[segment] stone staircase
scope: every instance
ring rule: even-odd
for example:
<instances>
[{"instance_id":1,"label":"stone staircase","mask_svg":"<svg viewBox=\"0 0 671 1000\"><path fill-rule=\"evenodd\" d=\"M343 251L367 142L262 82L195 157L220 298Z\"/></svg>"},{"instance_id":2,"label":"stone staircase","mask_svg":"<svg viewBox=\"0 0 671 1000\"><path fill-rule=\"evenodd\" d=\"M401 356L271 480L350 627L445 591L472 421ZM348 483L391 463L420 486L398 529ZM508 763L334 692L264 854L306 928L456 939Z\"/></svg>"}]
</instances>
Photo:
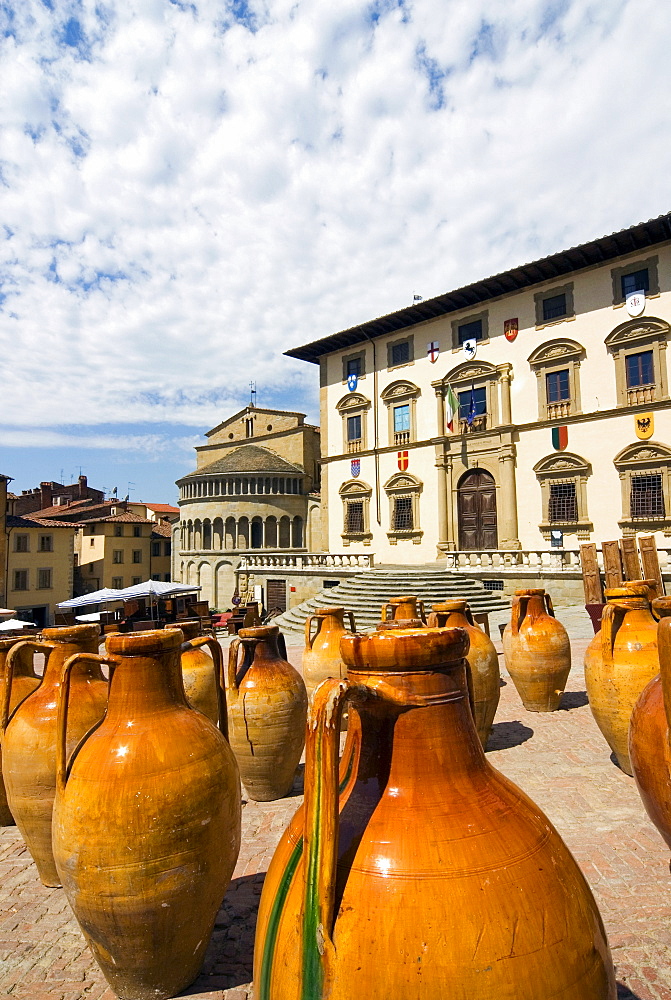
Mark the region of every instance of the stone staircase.
<instances>
[{"instance_id":1,"label":"stone staircase","mask_svg":"<svg viewBox=\"0 0 671 1000\"><path fill-rule=\"evenodd\" d=\"M391 597L412 594L423 600L428 613L431 605L446 599L462 597L467 599L474 612L504 611L511 604L508 598L485 589L482 583L456 572L448 572L432 564L419 567L381 566L350 577L333 588L323 588L314 596L273 619L273 624L278 625L289 641L303 635L306 618L318 608L339 605L353 611L358 632L373 628L380 620L381 605Z\"/></svg>"}]
</instances>

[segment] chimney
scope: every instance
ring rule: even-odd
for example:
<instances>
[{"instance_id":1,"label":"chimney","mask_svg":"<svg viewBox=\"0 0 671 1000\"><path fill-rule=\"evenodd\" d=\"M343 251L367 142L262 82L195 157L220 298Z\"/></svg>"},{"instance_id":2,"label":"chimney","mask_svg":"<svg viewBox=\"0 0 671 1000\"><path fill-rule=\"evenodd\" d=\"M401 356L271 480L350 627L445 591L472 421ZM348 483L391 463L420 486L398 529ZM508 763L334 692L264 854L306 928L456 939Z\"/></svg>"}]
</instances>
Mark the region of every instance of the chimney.
<instances>
[{"instance_id":1,"label":"chimney","mask_svg":"<svg viewBox=\"0 0 671 1000\"><path fill-rule=\"evenodd\" d=\"M42 509L52 506L53 502L52 497L53 497L52 486L51 482L41 482L40 487L40 504Z\"/></svg>"},{"instance_id":2,"label":"chimney","mask_svg":"<svg viewBox=\"0 0 671 1000\"><path fill-rule=\"evenodd\" d=\"M87 494L87 477L83 475L78 476L79 490L78 495L79 499L85 499Z\"/></svg>"}]
</instances>

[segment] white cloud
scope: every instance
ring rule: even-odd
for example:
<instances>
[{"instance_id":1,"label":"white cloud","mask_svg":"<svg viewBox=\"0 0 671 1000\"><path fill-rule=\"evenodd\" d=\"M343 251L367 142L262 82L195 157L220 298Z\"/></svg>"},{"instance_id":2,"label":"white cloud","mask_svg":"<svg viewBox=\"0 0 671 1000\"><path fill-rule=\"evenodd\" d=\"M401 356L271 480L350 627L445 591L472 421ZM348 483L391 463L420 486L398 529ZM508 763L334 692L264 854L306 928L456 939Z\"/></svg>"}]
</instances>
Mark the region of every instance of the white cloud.
<instances>
[{"instance_id":1,"label":"white cloud","mask_svg":"<svg viewBox=\"0 0 671 1000\"><path fill-rule=\"evenodd\" d=\"M235 3L243 24L221 0L133 0L105 7L90 0L15 0L0 47L3 70L1 220L9 237L1 243L0 423L23 427L178 422L205 428L245 402L249 378L255 378L263 403L315 401L316 369L281 357L282 350L411 303L413 290L428 296L668 210L669 46L671 8L648 0L453 0L448 4L312 0Z\"/></svg>"}]
</instances>

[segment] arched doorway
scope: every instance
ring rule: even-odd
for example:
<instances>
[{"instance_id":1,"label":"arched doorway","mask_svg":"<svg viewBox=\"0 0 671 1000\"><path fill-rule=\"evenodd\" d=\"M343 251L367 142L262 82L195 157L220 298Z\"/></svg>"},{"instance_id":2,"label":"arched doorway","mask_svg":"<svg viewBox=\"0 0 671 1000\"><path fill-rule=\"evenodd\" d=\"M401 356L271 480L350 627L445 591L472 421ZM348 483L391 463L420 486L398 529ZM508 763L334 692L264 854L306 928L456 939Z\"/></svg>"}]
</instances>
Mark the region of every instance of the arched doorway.
<instances>
[{"instance_id":1,"label":"arched doorway","mask_svg":"<svg viewBox=\"0 0 671 1000\"><path fill-rule=\"evenodd\" d=\"M463 474L458 485L458 509L459 549L464 550L497 549L498 543L495 482L491 474L482 469L475 469Z\"/></svg>"}]
</instances>

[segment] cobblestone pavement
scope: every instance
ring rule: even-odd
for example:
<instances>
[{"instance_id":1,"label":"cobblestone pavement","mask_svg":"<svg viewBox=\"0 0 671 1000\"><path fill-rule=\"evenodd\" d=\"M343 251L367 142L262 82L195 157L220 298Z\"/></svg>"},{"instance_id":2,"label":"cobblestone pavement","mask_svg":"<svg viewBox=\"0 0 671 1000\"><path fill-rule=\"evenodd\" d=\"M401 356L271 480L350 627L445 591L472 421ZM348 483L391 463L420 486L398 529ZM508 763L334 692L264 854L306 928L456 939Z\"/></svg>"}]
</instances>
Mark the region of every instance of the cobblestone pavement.
<instances>
[{"instance_id":1,"label":"cobblestone pavement","mask_svg":"<svg viewBox=\"0 0 671 1000\"><path fill-rule=\"evenodd\" d=\"M591 717L584 690L581 659L592 629L583 609L557 609L557 617L566 622L573 639L574 665L560 711L548 715L526 713L505 671L500 707L488 751L489 760L517 783L546 811L576 856L594 892L607 929L617 971L619 1000L671 1000L671 885L668 849L645 816L633 782L611 762L609 751ZM15 827L0 830L0 994L23 1000L113 1000L68 908L62 890L44 888L37 880L35 869ZM301 775L297 776L292 797L273 803L246 802L243 808L243 843L234 877L220 911L201 975L183 995L204 1000L249 1000L255 915L265 872L281 832L300 802ZM290 658L298 664L301 650L290 648Z\"/></svg>"}]
</instances>

